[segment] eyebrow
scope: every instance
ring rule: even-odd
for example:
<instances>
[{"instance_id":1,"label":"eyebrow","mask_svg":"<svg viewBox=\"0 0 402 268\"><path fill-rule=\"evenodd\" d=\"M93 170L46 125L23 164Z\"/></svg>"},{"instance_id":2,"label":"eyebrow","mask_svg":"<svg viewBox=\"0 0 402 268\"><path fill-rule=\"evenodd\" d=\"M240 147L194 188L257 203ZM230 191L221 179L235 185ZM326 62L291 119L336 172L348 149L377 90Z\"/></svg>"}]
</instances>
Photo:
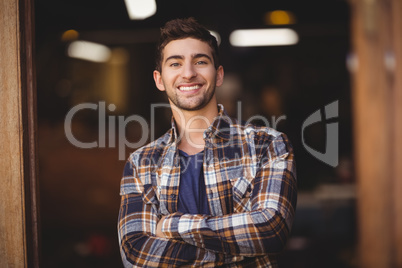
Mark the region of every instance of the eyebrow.
<instances>
[{"instance_id":1,"label":"eyebrow","mask_svg":"<svg viewBox=\"0 0 402 268\"><path fill-rule=\"evenodd\" d=\"M212 62L212 60L210 56L206 54L202 53L197 53L192 55L191 55L193 59L203 58L204 57L208 59ZM182 55L173 55L166 58L165 62L166 62L172 59L182 59L185 57Z\"/></svg>"},{"instance_id":2,"label":"eyebrow","mask_svg":"<svg viewBox=\"0 0 402 268\"><path fill-rule=\"evenodd\" d=\"M212 60L210 56L206 54L202 53L198 53L191 56L193 57L191 58L195 59L204 57L208 59L212 62Z\"/></svg>"}]
</instances>

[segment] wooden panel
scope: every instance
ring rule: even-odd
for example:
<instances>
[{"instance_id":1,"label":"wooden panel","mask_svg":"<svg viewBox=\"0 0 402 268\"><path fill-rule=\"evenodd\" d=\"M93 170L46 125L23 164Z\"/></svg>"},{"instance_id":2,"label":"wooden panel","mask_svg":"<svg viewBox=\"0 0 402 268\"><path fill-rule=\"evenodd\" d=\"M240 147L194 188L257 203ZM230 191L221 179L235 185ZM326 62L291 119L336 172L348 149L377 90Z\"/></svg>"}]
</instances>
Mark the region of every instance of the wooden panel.
<instances>
[{"instance_id":1,"label":"wooden panel","mask_svg":"<svg viewBox=\"0 0 402 268\"><path fill-rule=\"evenodd\" d=\"M352 26L352 36L353 48L358 60L358 66L353 76L353 93L354 131L356 172L358 184L358 224L359 252L362 267L369 268L386 267L394 267L393 246L393 185L394 179L392 169L392 154L393 150L392 137L392 73L386 66L384 61L391 51L391 32L390 1L384 0L356 0L351 2Z\"/></svg>"},{"instance_id":2,"label":"wooden panel","mask_svg":"<svg viewBox=\"0 0 402 268\"><path fill-rule=\"evenodd\" d=\"M1 124L0 131L0 168L1 172L0 183L0 263L0 267L22 267L26 266L25 222L25 211L23 161L22 134L21 91L19 57L19 29L18 2L11 0L0 1L0 65L0 84L1 88L0 99L0 120Z\"/></svg>"},{"instance_id":3,"label":"wooden panel","mask_svg":"<svg viewBox=\"0 0 402 268\"><path fill-rule=\"evenodd\" d=\"M39 267L40 246L39 239L39 202L38 191L39 187L38 182L37 155L36 151L37 145L37 119L36 96L36 78L34 64L34 15L33 0L19 0L19 19L20 25L19 29L20 45L20 51L21 95L21 107L23 135L23 150L25 197L25 214L26 236L26 248L27 246L26 256L29 267L35 268Z\"/></svg>"},{"instance_id":4,"label":"wooden panel","mask_svg":"<svg viewBox=\"0 0 402 268\"><path fill-rule=\"evenodd\" d=\"M359 245L361 267L402 267L402 129L402 34L400 26L402 25L402 1L398 0L350 0L352 11L352 27L353 47L358 59L358 67L353 76L353 101L354 107L356 160L359 195L358 203Z\"/></svg>"},{"instance_id":5,"label":"wooden panel","mask_svg":"<svg viewBox=\"0 0 402 268\"><path fill-rule=\"evenodd\" d=\"M395 233L396 267L402 267L402 32L401 28L402 22L402 1L398 0L392 0L392 11L391 15L393 20L392 30L393 44L393 49L395 56L395 62L393 95L394 119L393 117L394 132L393 145L395 149L393 154L394 158L393 160L394 170L394 202L395 208L394 212L395 218Z\"/></svg>"},{"instance_id":6,"label":"wooden panel","mask_svg":"<svg viewBox=\"0 0 402 268\"><path fill-rule=\"evenodd\" d=\"M36 139L35 78L33 64L33 33L32 0L1 0L0 6L0 151L0 267L31 267L38 267L39 261L37 206L36 156L35 152L36 146Z\"/></svg>"}]
</instances>

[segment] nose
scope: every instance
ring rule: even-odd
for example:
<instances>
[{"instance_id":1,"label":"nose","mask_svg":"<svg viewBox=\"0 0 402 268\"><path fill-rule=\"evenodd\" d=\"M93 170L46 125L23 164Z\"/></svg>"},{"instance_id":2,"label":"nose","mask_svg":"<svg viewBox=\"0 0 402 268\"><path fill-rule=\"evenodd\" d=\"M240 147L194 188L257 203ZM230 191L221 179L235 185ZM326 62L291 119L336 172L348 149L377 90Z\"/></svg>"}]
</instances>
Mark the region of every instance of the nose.
<instances>
[{"instance_id":1,"label":"nose","mask_svg":"<svg viewBox=\"0 0 402 268\"><path fill-rule=\"evenodd\" d=\"M185 63L182 69L182 78L186 79L190 79L195 77L197 74L196 70L194 65L190 63Z\"/></svg>"}]
</instances>

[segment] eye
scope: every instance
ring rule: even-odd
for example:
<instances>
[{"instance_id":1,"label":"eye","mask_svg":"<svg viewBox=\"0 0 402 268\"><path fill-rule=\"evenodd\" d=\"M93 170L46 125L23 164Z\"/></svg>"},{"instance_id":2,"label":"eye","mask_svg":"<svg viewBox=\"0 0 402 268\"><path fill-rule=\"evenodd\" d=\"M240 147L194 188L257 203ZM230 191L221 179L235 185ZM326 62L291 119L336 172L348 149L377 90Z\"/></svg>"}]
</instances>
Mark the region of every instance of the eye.
<instances>
[{"instance_id":1,"label":"eye","mask_svg":"<svg viewBox=\"0 0 402 268\"><path fill-rule=\"evenodd\" d=\"M200 61L196 62L196 65L202 65L209 64L205 61Z\"/></svg>"},{"instance_id":2,"label":"eye","mask_svg":"<svg viewBox=\"0 0 402 268\"><path fill-rule=\"evenodd\" d=\"M172 63L168 66L172 67L176 67L180 66L180 64L176 62Z\"/></svg>"}]
</instances>

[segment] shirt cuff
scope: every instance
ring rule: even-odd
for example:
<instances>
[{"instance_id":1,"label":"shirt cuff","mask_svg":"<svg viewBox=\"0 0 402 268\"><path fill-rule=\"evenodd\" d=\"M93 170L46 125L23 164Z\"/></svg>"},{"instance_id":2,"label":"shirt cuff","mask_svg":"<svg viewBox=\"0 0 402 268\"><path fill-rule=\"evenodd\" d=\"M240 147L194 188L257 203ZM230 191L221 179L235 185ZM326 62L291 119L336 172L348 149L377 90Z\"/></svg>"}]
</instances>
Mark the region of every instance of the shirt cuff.
<instances>
[{"instance_id":1,"label":"shirt cuff","mask_svg":"<svg viewBox=\"0 0 402 268\"><path fill-rule=\"evenodd\" d=\"M162 224L162 232L166 238L170 239L174 239L181 240L181 238L178 229L180 217L184 214L183 213L177 212L176 213L170 214L166 216Z\"/></svg>"}]
</instances>

